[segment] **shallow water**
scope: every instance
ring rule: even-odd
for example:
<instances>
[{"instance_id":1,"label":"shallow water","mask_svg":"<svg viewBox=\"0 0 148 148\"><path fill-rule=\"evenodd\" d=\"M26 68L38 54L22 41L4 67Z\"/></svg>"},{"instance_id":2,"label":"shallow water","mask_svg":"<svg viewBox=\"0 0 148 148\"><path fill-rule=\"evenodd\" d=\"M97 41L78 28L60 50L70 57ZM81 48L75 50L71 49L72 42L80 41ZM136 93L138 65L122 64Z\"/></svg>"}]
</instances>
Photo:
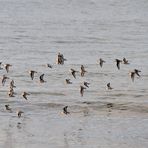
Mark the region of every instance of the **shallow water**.
<instances>
[{"instance_id":1,"label":"shallow water","mask_svg":"<svg viewBox=\"0 0 148 148\"><path fill-rule=\"evenodd\" d=\"M148 94L148 64L147 60L148 56L148 10L148 0L137 0L133 1L127 0L123 1L119 0L63 0L59 1L43 0L0 0L0 59L3 64L10 63L12 66L8 75L4 69L0 70L0 77L4 74L11 78L6 82L5 86L0 86L0 147L11 148L40 148L55 147L64 148L83 147L88 148L92 147L96 148L115 148L119 147L124 148L148 148L148 102L147 98ZM79 71L82 63L87 71L84 77L80 77L80 72L76 76L75 80L69 72L70 67ZM136 77L133 84L128 74L128 72L136 68L141 70L141 78ZM121 64L121 70L116 69L115 58L121 59L125 57L129 60L130 64L126 65ZM16 93L15 97L8 97L9 83L12 78L15 82L16 88L14 89ZM79 87L84 80L90 82L90 87L84 93L83 97L80 96ZM64 65L56 65L55 60L58 52L61 52L67 60ZM32 81L27 71L31 69L38 71L33 81ZM62 109L65 105L69 106L70 115L61 114ZM97 63L97 60L101 57L106 61L101 69ZM46 83L40 84L39 77L44 72ZM22 117L18 119L16 112L19 109L25 112ZM28 100L23 99L21 95L24 91L29 92ZM110 82L114 90L106 90L106 84ZM5 104L9 104L13 112L5 111ZM73 84L65 85L65 78L70 78ZM54 66L52 69L46 67L47 62ZM112 107L107 106L110 103Z\"/></svg>"}]
</instances>

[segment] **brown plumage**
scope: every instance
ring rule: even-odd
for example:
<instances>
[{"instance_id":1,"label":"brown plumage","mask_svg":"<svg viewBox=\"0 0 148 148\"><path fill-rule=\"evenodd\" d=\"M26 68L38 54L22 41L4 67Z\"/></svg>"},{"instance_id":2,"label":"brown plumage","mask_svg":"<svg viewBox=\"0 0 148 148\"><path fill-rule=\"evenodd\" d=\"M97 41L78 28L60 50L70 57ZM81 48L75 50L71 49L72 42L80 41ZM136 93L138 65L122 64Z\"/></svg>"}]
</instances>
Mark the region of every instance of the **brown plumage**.
<instances>
[{"instance_id":1,"label":"brown plumage","mask_svg":"<svg viewBox=\"0 0 148 148\"><path fill-rule=\"evenodd\" d=\"M29 93L25 92L22 93L23 98L27 100L27 95L31 95Z\"/></svg>"},{"instance_id":2,"label":"brown plumage","mask_svg":"<svg viewBox=\"0 0 148 148\"><path fill-rule=\"evenodd\" d=\"M56 60L56 63L59 64L63 65L65 63L63 62L68 60L64 58L63 54L60 53L59 52Z\"/></svg>"},{"instance_id":3,"label":"brown plumage","mask_svg":"<svg viewBox=\"0 0 148 148\"><path fill-rule=\"evenodd\" d=\"M13 88L11 88L8 93L9 97L16 97L14 96L14 92Z\"/></svg>"},{"instance_id":4,"label":"brown plumage","mask_svg":"<svg viewBox=\"0 0 148 148\"><path fill-rule=\"evenodd\" d=\"M25 113L22 111L18 111L17 114L19 118L21 117L22 113Z\"/></svg>"},{"instance_id":5,"label":"brown plumage","mask_svg":"<svg viewBox=\"0 0 148 148\"><path fill-rule=\"evenodd\" d=\"M130 76L133 82L134 82L135 75L135 71L133 71L129 73Z\"/></svg>"},{"instance_id":6,"label":"brown plumage","mask_svg":"<svg viewBox=\"0 0 148 148\"><path fill-rule=\"evenodd\" d=\"M11 80L10 84L10 88L12 88L12 89L16 87L14 84L14 80Z\"/></svg>"},{"instance_id":7,"label":"brown plumage","mask_svg":"<svg viewBox=\"0 0 148 148\"><path fill-rule=\"evenodd\" d=\"M5 67L7 74L9 71L9 67L13 65L9 64L5 64L4 67Z\"/></svg>"},{"instance_id":8,"label":"brown plumage","mask_svg":"<svg viewBox=\"0 0 148 148\"><path fill-rule=\"evenodd\" d=\"M82 78L84 76L85 72L87 72L85 69L83 65L81 65L81 73L80 71Z\"/></svg>"},{"instance_id":9,"label":"brown plumage","mask_svg":"<svg viewBox=\"0 0 148 148\"><path fill-rule=\"evenodd\" d=\"M125 58L123 58L123 64L129 64L128 60Z\"/></svg>"},{"instance_id":10,"label":"brown plumage","mask_svg":"<svg viewBox=\"0 0 148 148\"><path fill-rule=\"evenodd\" d=\"M80 91L81 97L83 97L84 91L84 89L87 89L85 87L81 86L80 87Z\"/></svg>"},{"instance_id":11,"label":"brown plumage","mask_svg":"<svg viewBox=\"0 0 148 148\"><path fill-rule=\"evenodd\" d=\"M30 70L29 73L32 80L34 79L34 74L37 73L36 71L32 70Z\"/></svg>"},{"instance_id":12,"label":"brown plumage","mask_svg":"<svg viewBox=\"0 0 148 148\"><path fill-rule=\"evenodd\" d=\"M11 105L7 104L5 106L6 110L12 111L10 110L12 109L8 107Z\"/></svg>"},{"instance_id":13,"label":"brown plumage","mask_svg":"<svg viewBox=\"0 0 148 148\"><path fill-rule=\"evenodd\" d=\"M4 86L7 79L9 79L9 77L8 77L4 75L3 74L2 81L2 86Z\"/></svg>"},{"instance_id":14,"label":"brown plumage","mask_svg":"<svg viewBox=\"0 0 148 148\"><path fill-rule=\"evenodd\" d=\"M65 79L66 84L71 84L73 83L69 80L71 79Z\"/></svg>"},{"instance_id":15,"label":"brown plumage","mask_svg":"<svg viewBox=\"0 0 148 148\"><path fill-rule=\"evenodd\" d=\"M45 65L49 68L52 68L53 66L49 64Z\"/></svg>"}]
</instances>

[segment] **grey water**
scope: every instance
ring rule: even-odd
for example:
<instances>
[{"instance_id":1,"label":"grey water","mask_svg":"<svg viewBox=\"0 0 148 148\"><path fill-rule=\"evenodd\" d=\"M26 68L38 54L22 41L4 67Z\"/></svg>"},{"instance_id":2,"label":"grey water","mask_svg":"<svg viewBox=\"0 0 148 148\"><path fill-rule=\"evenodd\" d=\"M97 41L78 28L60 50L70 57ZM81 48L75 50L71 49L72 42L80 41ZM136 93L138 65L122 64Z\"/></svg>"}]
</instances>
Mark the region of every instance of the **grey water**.
<instances>
[{"instance_id":1,"label":"grey water","mask_svg":"<svg viewBox=\"0 0 148 148\"><path fill-rule=\"evenodd\" d=\"M10 78L6 82L5 86L0 85L0 147L5 148L48 148L46 147L67 148L81 147L90 148L147 148L148 146L148 10L148 0L63 0L0 0L0 61L3 64L11 64L9 73L6 73L5 69L0 69L0 76L1 78L4 74ZM84 77L80 77L80 73L76 73L76 79L73 78L69 70L72 68L79 71L82 63L87 71ZM8 97L9 83L13 79L16 85L15 92L15 97ZM123 57L128 58L130 65L121 64L121 69L118 70L115 63L116 58L123 60ZM62 53L67 60L62 66L55 63L58 52ZM90 87L85 90L83 98L79 92L79 87L85 81L90 82ZM134 69L141 70L140 77L136 76L133 83L128 73ZM28 72L30 70L34 70L38 72L32 82ZM96 63L100 57L106 61L102 68ZM44 73L46 83L39 84L39 76ZM69 115L62 114L62 108L68 104ZM25 100L21 95L24 91L29 92L28 100ZM17 116L17 110L21 110L25 113L19 119ZM65 81L66 77L72 80L72 84L66 86ZM106 90L106 84L110 82L113 90ZM12 112L7 111L4 104L9 104ZM52 69L45 66L48 63L54 66ZM113 106L108 108L109 103Z\"/></svg>"}]
</instances>

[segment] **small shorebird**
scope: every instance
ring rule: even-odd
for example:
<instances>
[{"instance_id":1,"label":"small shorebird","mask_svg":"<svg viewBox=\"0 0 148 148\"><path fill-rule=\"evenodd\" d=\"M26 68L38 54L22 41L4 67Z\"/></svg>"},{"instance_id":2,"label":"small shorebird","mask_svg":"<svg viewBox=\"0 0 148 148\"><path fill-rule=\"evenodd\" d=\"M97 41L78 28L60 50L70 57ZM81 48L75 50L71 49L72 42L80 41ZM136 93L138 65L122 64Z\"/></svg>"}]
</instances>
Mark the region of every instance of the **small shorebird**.
<instances>
[{"instance_id":1,"label":"small shorebird","mask_svg":"<svg viewBox=\"0 0 148 148\"><path fill-rule=\"evenodd\" d=\"M140 73L141 71L137 69L134 69L135 74L140 77L139 71Z\"/></svg>"},{"instance_id":2,"label":"small shorebird","mask_svg":"<svg viewBox=\"0 0 148 148\"><path fill-rule=\"evenodd\" d=\"M130 76L133 82L134 82L135 75L135 71L133 71L129 73Z\"/></svg>"},{"instance_id":3,"label":"small shorebird","mask_svg":"<svg viewBox=\"0 0 148 148\"><path fill-rule=\"evenodd\" d=\"M73 69L69 69L71 70L71 73L76 80L76 74L74 73L79 72Z\"/></svg>"},{"instance_id":4,"label":"small shorebird","mask_svg":"<svg viewBox=\"0 0 148 148\"><path fill-rule=\"evenodd\" d=\"M67 111L68 106L65 106L63 109L63 113L65 114L69 114L71 113Z\"/></svg>"},{"instance_id":5,"label":"small shorebird","mask_svg":"<svg viewBox=\"0 0 148 148\"><path fill-rule=\"evenodd\" d=\"M53 66L49 64L47 64L45 65L49 68L52 68Z\"/></svg>"},{"instance_id":6,"label":"small shorebird","mask_svg":"<svg viewBox=\"0 0 148 148\"><path fill-rule=\"evenodd\" d=\"M71 84L73 83L69 80L71 79L65 79L66 84Z\"/></svg>"},{"instance_id":7,"label":"small shorebird","mask_svg":"<svg viewBox=\"0 0 148 148\"><path fill-rule=\"evenodd\" d=\"M84 89L87 89L85 87L81 86L80 87L80 91L81 97L83 97L84 91Z\"/></svg>"},{"instance_id":8,"label":"small shorebird","mask_svg":"<svg viewBox=\"0 0 148 148\"><path fill-rule=\"evenodd\" d=\"M1 67L2 66L2 62L0 62L0 69L0 70L4 69Z\"/></svg>"},{"instance_id":9,"label":"small shorebird","mask_svg":"<svg viewBox=\"0 0 148 148\"><path fill-rule=\"evenodd\" d=\"M120 64L122 61L118 59L115 59L117 68L118 68L119 71L120 68Z\"/></svg>"},{"instance_id":10,"label":"small shorebird","mask_svg":"<svg viewBox=\"0 0 148 148\"><path fill-rule=\"evenodd\" d=\"M65 63L63 62L68 60L64 58L63 54L60 53L59 52L56 60L56 63L59 64L63 65Z\"/></svg>"},{"instance_id":11,"label":"small shorebird","mask_svg":"<svg viewBox=\"0 0 148 148\"><path fill-rule=\"evenodd\" d=\"M85 86L89 88L90 83L89 83L85 81L84 80L84 84L83 82L84 86Z\"/></svg>"},{"instance_id":12,"label":"small shorebird","mask_svg":"<svg viewBox=\"0 0 148 148\"><path fill-rule=\"evenodd\" d=\"M25 113L22 111L17 111L17 114L20 119L22 113Z\"/></svg>"},{"instance_id":13,"label":"small shorebird","mask_svg":"<svg viewBox=\"0 0 148 148\"><path fill-rule=\"evenodd\" d=\"M81 71L80 71L82 78L84 76L85 72L87 72L84 67L85 66L81 65Z\"/></svg>"},{"instance_id":14,"label":"small shorebird","mask_svg":"<svg viewBox=\"0 0 148 148\"><path fill-rule=\"evenodd\" d=\"M110 83L108 83L107 86L108 90L114 89L110 86Z\"/></svg>"},{"instance_id":15,"label":"small shorebird","mask_svg":"<svg viewBox=\"0 0 148 148\"><path fill-rule=\"evenodd\" d=\"M34 74L37 73L36 71L32 70L30 70L29 73L32 80L34 79Z\"/></svg>"},{"instance_id":16,"label":"small shorebird","mask_svg":"<svg viewBox=\"0 0 148 148\"><path fill-rule=\"evenodd\" d=\"M40 83L42 83L47 82L43 79L44 75L43 73L39 78L40 78Z\"/></svg>"},{"instance_id":17,"label":"small shorebird","mask_svg":"<svg viewBox=\"0 0 148 148\"><path fill-rule=\"evenodd\" d=\"M128 60L125 58L123 58L123 64L129 64Z\"/></svg>"},{"instance_id":18,"label":"small shorebird","mask_svg":"<svg viewBox=\"0 0 148 148\"><path fill-rule=\"evenodd\" d=\"M5 64L4 67L5 67L7 74L9 71L9 67L13 65L9 64Z\"/></svg>"},{"instance_id":19,"label":"small shorebird","mask_svg":"<svg viewBox=\"0 0 148 148\"><path fill-rule=\"evenodd\" d=\"M16 97L14 96L14 92L13 88L10 88L9 92L8 93L9 97Z\"/></svg>"},{"instance_id":20,"label":"small shorebird","mask_svg":"<svg viewBox=\"0 0 148 148\"><path fill-rule=\"evenodd\" d=\"M105 61L101 58L99 60L100 67L102 68L104 62L105 64Z\"/></svg>"},{"instance_id":21,"label":"small shorebird","mask_svg":"<svg viewBox=\"0 0 148 148\"><path fill-rule=\"evenodd\" d=\"M4 75L3 74L2 81L2 85L4 86L7 79L9 79L9 77L8 77Z\"/></svg>"},{"instance_id":22,"label":"small shorebird","mask_svg":"<svg viewBox=\"0 0 148 148\"><path fill-rule=\"evenodd\" d=\"M22 93L23 99L24 97L27 101L27 95L31 95L29 93L25 92Z\"/></svg>"},{"instance_id":23,"label":"small shorebird","mask_svg":"<svg viewBox=\"0 0 148 148\"><path fill-rule=\"evenodd\" d=\"M8 107L11 105L7 104L5 106L6 110L12 111L10 110L12 109Z\"/></svg>"},{"instance_id":24,"label":"small shorebird","mask_svg":"<svg viewBox=\"0 0 148 148\"><path fill-rule=\"evenodd\" d=\"M10 85L10 90L12 87L12 89L16 87L14 84L14 80L11 80Z\"/></svg>"}]
</instances>

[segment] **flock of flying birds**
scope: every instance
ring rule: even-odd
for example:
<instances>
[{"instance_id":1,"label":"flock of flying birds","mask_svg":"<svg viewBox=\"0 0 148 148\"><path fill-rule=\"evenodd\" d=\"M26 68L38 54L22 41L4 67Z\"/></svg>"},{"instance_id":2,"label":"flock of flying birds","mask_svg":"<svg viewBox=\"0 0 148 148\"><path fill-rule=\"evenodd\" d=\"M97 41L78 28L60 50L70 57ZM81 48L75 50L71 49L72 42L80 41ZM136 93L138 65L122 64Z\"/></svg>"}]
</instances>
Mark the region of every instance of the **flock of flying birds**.
<instances>
[{"instance_id":1,"label":"flock of flying birds","mask_svg":"<svg viewBox=\"0 0 148 148\"><path fill-rule=\"evenodd\" d=\"M8 93L9 97L14 97L15 95L14 88L16 87L14 83L14 80L11 80L10 83L9 91ZM84 91L87 88L89 88L90 83L85 81L84 80L83 85L80 85L80 93L81 97L83 97ZM58 54L56 60L56 64L58 64L63 65L64 63L67 59L64 58L63 54L59 53ZM121 63L126 64L130 64L126 58L123 58L123 60L117 59L115 59L116 65L118 70L120 70L120 65ZM132 70L134 71L129 72L131 79L134 83L135 76L136 74L139 78L140 76L139 72L141 72L141 71L137 69ZM0 62L0 70L5 69L8 74L9 72L9 68L13 65L9 64L2 64L2 62ZM87 71L86 71L84 66L82 64L81 66L81 72L80 70L81 77L85 77L84 76ZM5 75L3 75L1 80L2 86L4 86L7 79L11 79ZM34 76L37 72L33 70L30 70L29 73L32 81L34 78ZM102 68L105 62L101 57L97 62L100 66ZM72 75L76 80L76 73L78 73L79 72L73 69L70 69ZM42 83L47 82L44 79L44 74L43 74L39 76L40 83ZM23 91L22 96L25 100L27 100L27 96L31 94L28 93ZM65 106L63 109L63 113L65 114L69 114L70 112L67 110L68 106ZM12 111L12 110L9 105L10 104L6 104L5 106L6 110ZM20 119L22 113L24 113L24 112L20 110L18 112L17 110L17 115ZM72 84L71 80L69 79L65 79L66 84ZM107 89L111 90L112 88L110 83L107 83ZM49 64L45 65L49 68L52 68L53 66ZM110 103L109 105L111 105Z\"/></svg>"}]
</instances>

